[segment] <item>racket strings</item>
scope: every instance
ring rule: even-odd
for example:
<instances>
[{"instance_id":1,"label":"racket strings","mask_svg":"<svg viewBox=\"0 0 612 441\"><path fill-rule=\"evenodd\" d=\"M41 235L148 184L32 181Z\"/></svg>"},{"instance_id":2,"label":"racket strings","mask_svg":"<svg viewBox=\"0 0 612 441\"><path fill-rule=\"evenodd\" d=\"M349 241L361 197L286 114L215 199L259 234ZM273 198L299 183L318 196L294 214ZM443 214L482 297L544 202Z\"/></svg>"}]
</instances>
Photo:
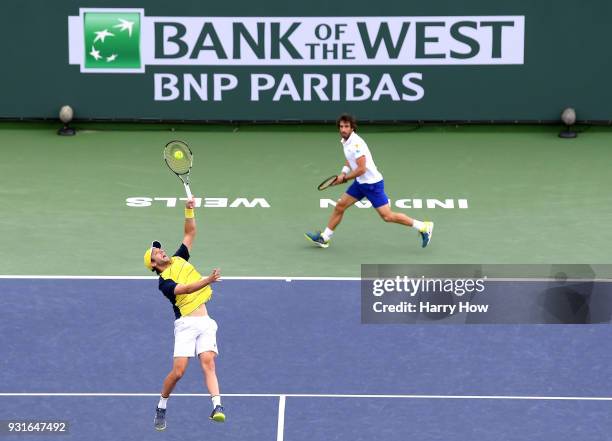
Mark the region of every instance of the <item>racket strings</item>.
<instances>
[{"instance_id":1,"label":"racket strings","mask_svg":"<svg viewBox=\"0 0 612 441\"><path fill-rule=\"evenodd\" d=\"M319 190L323 190L331 186L332 183L336 180L337 176L336 177L335 175L328 178L319 185L318 188Z\"/></svg>"},{"instance_id":2,"label":"racket strings","mask_svg":"<svg viewBox=\"0 0 612 441\"><path fill-rule=\"evenodd\" d=\"M164 158L169 168L177 174L182 175L189 173L192 165L192 154L188 147L183 142L172 142L167 145L164 150Z\"/></svg>"}]
</instances>

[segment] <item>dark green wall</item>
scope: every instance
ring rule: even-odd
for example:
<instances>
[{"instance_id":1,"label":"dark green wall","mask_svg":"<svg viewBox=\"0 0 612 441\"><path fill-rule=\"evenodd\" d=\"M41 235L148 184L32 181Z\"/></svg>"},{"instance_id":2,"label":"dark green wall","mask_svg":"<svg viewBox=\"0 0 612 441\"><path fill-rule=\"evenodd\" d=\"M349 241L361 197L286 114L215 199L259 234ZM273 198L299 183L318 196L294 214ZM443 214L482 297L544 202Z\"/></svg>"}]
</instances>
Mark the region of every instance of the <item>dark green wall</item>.
<instances>
[{"instance_id":1,"label":"dark green wall","mask_svg":"<svg viewBox=\"0 0 612 441\"><path fill-rule=\"evenodd\" d=\"M72 1L14 1L3 2L0 32L2 51L0 118L53 118L62 104L72 104L78 118L221 120L270 120L285 119L318 120L334 119L339 112L350 111L363 120L556 120L564 107L575 106L580 120L612 120L612 3L606 0L592 0L583 2L514 0L493 2L481 0L422 2L379 0L287 2L279 0L260 2L133 1L128 3L115 1L82 2ZM78 66L68 64L67 17L78 15L79 7L123 8L144 8L146 16L338 16L525 15L525 65L475 66L279 67L238 67L232 66L175 68L149 65L145 74L80 74ZM400 78L405 72L422 72L425 97L417 102L396 102L386 99L377 102L292 102L286 98L275 104L269 98L253 104L249 99L248 77L251 72L276 74L309 72L366 73L374 77L384 71ZM182 101L158 102L153 101L153 73L230 73L238 75L242 88L225 95L223 102Z\"/></svg>"}]
</instances>

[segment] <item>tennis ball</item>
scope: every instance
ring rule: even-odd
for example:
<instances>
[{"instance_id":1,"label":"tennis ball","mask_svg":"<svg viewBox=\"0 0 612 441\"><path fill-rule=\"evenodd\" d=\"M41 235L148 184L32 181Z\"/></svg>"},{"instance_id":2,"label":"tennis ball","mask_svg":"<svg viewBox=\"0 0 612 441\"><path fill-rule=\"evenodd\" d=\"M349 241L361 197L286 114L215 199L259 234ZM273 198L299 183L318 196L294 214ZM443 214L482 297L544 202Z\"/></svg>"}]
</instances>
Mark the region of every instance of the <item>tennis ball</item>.
<instances>
[{"instance_id":1,"label":"tennis ball","mask_svg":"<svg viewBox=\"0 0 612 441\"><path fill-rule=\"evenodd\" d=\"M178 150L174 152L174 157L179 160L183 158L183 153L179 150Z\"/></svg>"}]
</instances>

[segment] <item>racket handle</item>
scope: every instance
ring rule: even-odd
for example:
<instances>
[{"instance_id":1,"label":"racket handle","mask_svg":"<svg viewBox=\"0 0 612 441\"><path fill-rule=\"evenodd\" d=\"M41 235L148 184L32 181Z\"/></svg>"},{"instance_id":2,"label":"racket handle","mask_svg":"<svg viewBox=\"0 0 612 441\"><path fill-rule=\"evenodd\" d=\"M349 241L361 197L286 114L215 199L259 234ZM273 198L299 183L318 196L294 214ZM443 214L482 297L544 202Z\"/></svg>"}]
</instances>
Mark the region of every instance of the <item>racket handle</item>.
<instances>
[{"instance_id":1,"label":"racket handle","mask_svg":"<svg viewBox=\"0 0 612 441\"><path fill-rule=\"evenodd\" d=\"M192 193L191 192L189 184L185 183L184 184L184 185L186 193L188 199L192 199L193 197Z\"/></svg>"}]
</instances>

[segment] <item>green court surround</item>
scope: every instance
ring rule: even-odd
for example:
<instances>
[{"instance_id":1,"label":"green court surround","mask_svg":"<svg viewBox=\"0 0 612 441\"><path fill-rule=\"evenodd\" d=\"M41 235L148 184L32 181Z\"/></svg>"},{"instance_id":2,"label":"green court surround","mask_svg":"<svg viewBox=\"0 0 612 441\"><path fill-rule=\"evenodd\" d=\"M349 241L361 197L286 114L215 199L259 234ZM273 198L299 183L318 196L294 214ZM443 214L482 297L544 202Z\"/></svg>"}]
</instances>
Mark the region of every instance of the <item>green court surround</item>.
<instances>
[{"instance_id":1,"label":"green court surround","mask_svg":"<svg viewBox=\"0 0 612 441\"><path fill-rule=\"evenodd\" d=\"M393 199L468 199L469 209L400 209L411 216L436 222L431 247L421 250L415 231L382 222L373 209L350 208L327 250L312 248L303 237L304 231L324 228L331 209L319 209L319 197L339 198L341 187L319 193L315 188L322 178L339 170L344 160L335 125L246 126L242 125L177 125L173 132L170 125L80 123L77 137L57 137L57 125L48 123L1 123L0 128L1 161L0 166L0 246L4 254L3 275L149 275L142 265L142 254L152 239L158 239L172 251L179 244L182 232L182 203L171 209L156 201L151 207L135 208L126 206L127 197L184 197L182 185L163 163L161 154L164 143L176 138L188 142L194 151L193 194L204 197L250 198L264 197L271 208L204 208L197 210L198 234L191 258L203 272L217 265L226 276L359 276L361 263L610 263L612 204L612 127L590 127L575 140L558 139L559 126L428 126L424 127L365 125L358 131L368 144L385 179L387 194Z\"/></svg>"}]
</instances>

